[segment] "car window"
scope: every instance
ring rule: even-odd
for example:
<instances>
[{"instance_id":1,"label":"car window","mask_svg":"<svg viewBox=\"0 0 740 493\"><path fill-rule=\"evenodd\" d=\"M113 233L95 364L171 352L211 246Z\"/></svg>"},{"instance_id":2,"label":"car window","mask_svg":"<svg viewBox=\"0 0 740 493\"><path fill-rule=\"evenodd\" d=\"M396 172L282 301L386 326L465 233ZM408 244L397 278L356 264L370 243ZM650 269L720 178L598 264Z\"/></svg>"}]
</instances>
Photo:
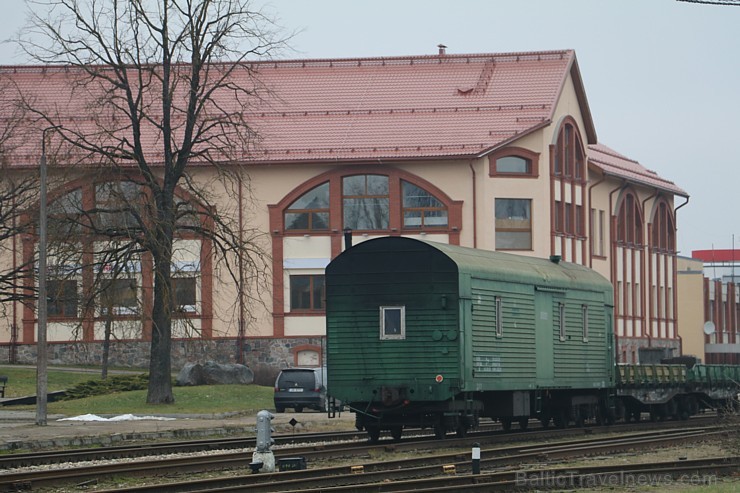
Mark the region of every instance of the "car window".
<instances>
[{"instance_id":1,"label":"car window","mask_svg":"<svg viewBox=\"0 0 740 493\"><path fill-rule=\"evenodd\" d=\"M314 372L297 372L293 371L291 372L283 372L281 375L279 385L281 387L291 387L314 388L315 386Z\"/></svg>"}]
</instances>

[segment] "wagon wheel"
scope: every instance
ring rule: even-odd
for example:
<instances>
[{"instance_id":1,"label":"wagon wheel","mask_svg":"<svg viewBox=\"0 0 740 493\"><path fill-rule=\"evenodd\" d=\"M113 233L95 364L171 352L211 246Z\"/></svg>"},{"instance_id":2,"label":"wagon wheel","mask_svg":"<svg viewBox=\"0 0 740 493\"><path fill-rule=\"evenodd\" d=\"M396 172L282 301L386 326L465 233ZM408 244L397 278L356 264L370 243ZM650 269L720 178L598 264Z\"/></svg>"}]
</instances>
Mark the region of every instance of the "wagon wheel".
<instances>
[{"instance_id":1,"label":"wagon wheel","mask_svg":"<svg viewBox=\"0 0 740 493\"><path fill-rule=\"evenodd\" d=\"M568 410L564 409L560 409L556 411L556 412L553 418L554 425L558 428L567 428L569 421L569 416Z\"/></svg>"},{"instance_id":2,"label":"wagon wheel","mask_svg":"<svg viewBox=\"0 0 740 493\"><path fill-rule=\"evenodd\" d=\"M690 397L688 402L689 414L692 415L698 414L699 410L699 404L695 398L691 397Z\"/></svg>"},{"instance_id":3,"label":"wagon wheel","mask_svg":"<svg viewBox=\"0 0 740 493\"><path fill-rule=\"evenodd\" d=\"M599 418L602 422L598 424L613 425L617 421L617 417L615 412L611 409L605 409L603 413L599 413Z\"/></svg>"},{"instance_id":4,"label":"wagon wheel","mask_svg":"<svg viewBox=\"0 0 740 493\"><path fill-rule=\"evenodd\" d=\"M663 404L659 404L657 405L652 405L650 408L650 417L651 421L664 421L667 416L667 407Z\"/></svg>"},{"instance_id":5,"label":"wagon wheel","mask_svg":"<svg viewBox=\"0 0 740 493\"><path fill-rule=\"evenodd\" d=\"M467 436L468 428L467 420L463 419L461 419L458 423L456 429L456 434L458 438L464 438Z\"/></svg>"},{"instance_id":6,"label":"wagon wheel","mask_svg":"<svg viewBox=\"0 0 740 493\"><path fill-rule=\"evenodd\" d=\"M399 425L391 427L390 432L392 437L395 441L399 441L401 439L403 427Z\"/></svg>"},{"instance_id":7,"label":"wagon wheel","mask_svg":"<svg viewBox=\"0 0 740 493\"><path fill-rule=\"evenodd\" d=\"M518 419L519 428L523 431L527 430L529 422L529 418L527 417L522 417Z\"/></svg>"},{"instance_id":8,"label":"wagon wheel","mask_svg":"<svg viewBox=\"0 0 740 493\"><path fill-rule=\"evenodd\" d=\"M503 430L507 432L511 430L512 420L511 418L501 418L501 420L500 420Z\"/></svg>"},{"instance_id":9,"label":"wagon wheel","mask_svg":"<svg viewBox=\"0 0 740 493\"><path fill-rule=\"evenodd\" d=\"M378 426L372 425L373 426L368 426L366 427L370 443L376 443L379 441L380 435L380 429Z\"/></svg>"},{"instance_id":10,"label":"wagon wheel","mask_svg":"<svg viewBox=\"0 0 740 493\"><path fill-rule=\"evenodd\" d=\"M550 414L548 413L543 412L540 417L539 420L541 424L542 428L546 429L548 428L550 424L551 418Z\"/></svg>"},{"instance_id":11,"label":"wagon wheel","mask_svg":"<svg viewBox=\"0 0 740 493\"><path fill-rule=\"evenodd\" d=\"M577 407L575 414L575 427L580 428L584 427L586 421L581 409Z\"/></svg>"},{"instance_id":12,"label":"wagon wheel","mask_svg":"<svg viewBox=\"0 0 740 493\"><path fill-rule=\"evenodd\" d=\"M435 427L434 428L435 438L440 440L445 438L447 431L445 425L442 423L438 423L433 426Z\"/></svg>"}]
</instances>

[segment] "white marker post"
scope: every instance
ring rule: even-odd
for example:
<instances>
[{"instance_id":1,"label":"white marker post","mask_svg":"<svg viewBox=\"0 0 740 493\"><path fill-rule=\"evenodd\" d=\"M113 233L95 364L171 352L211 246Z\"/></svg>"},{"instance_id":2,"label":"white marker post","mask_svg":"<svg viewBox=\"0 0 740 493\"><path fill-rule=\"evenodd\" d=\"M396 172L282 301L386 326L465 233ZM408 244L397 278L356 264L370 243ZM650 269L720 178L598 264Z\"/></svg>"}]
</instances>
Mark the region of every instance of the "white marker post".
<instances>
[{"instance_id":1,"label":"white marker post","mask_svg":"<svg viewBox=\"0 0 740 493\"><path fill-rule=\"evenodd\" d=\"M480 460L481 454L480 447L479 443L474 443L472 450L472 474L476 475L480 474Z\"/></svg>"}]
</instances>

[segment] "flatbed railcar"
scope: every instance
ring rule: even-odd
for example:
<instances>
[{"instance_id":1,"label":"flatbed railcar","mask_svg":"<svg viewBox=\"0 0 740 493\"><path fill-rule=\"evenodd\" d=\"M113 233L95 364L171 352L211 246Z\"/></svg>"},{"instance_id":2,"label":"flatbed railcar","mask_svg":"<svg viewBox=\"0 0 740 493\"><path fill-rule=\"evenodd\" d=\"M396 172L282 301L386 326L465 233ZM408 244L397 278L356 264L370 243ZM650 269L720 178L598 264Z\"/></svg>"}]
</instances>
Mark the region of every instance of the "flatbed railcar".
<instances>
[{"instance_id":1,"label":"flatbed railcar","mask_svg":"<svg viewBox=\"0 0 740 493\"><path fill-rule=\"evenodd\" d=\"M368 240L344 251L326 267L327 361L328 388L332 398L339 399L356 414L356 425L376 441L384 429L399 439L405 427L433 428L440 439L452 430L463 437L483 416L499 420L506 430L515 422L524 429L532 418L561 427L590 420L604 422L655 410L655 415L696 410L722 402L732 390L710 397L702 394L702 383L693 382L693 399L683 398L689 378L682 382L640 381L629 386L615 363L613 340L613 289L608 280L589 268L552 258L548 260L397 237ZM645 401L645 388L660 386L663 393L656 401Z\"/></svg>"}]
</instances>

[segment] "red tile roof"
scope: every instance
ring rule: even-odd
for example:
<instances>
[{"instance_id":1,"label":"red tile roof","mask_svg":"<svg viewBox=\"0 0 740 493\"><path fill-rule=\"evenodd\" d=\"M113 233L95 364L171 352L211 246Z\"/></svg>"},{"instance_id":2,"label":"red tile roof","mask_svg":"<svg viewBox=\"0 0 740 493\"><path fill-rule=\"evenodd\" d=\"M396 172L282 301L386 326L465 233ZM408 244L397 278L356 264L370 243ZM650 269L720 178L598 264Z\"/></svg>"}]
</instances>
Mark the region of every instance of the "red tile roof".
<instances>
[{"instance_id":1,"label":"red tile roof","mask_svg":"<svg viewBox=\"0 0 740 493\"><path fill-rule=\"evenodd\" d=\"M450 55L354 59L300 60L254 63L260 82L271 91L253 110L248 119L260 136L260 144L246 161L257 162L335 161L368 161L423 158L455 158L479 156L550 123L566 77L572 73L584 108L589 143L596 140L573 50L558 51L502 54ZM38 67L2 67L0 73L11 76L23 89L77 117L89 110L72 94L70 70ZM37 149L26 149L28 158L39 153ZM156 136L150 135L147 142L154 145Z\"/></svg>"},{"instance_id":2,"label":"red tile roof","mask_svg":"<svg viewBox=\"0 0 740 493\"><path fill-rule=\"evenodd\" d=\"M593 165L606 175L612 176L628 180L630 182L644 185L685 197L689 197L688 193L671 181L665 179L657 175L657 173L644 167L638 162L628 158L618 153L612 149L602 144L588 145L588 155L589 163Z\"/></svg>"},{"instance_id":3,"label":"red tile roof","mask_svg":"<svg viewBox=\"0 0 740 493\"><path fill-rule=\"evenodd\" d=\"M396 160L448 158L457 159L481 156L552 122L554 111L568 75L572 78L583 118L591 163L605 173L685 196L687 192L633 161L598 143L575 55L572 50L527 53L415 56L380 58L294 60L250 63L246 65L257 75L259 86L268 89L252 102L246 119L260 136L250 155L241 157L246 163L347 162L372 162ZM96 117L110 118L111 111L107 107L75 92L76 68L28 66L24 67L0 67L0 78L8 79L39 105L60 113L66 130L94 131ZM41 138L23 136L18 147L4 156L15 165L37 165ZM153 157L160 151L160 135L150 126L143 136L144 146ZM233 81L241 87L253 88L256 83L247 77L247 71L238 71ZM231 93L219 96L221 107L237 108ZM129 123L118 118L121 126Z\"/></svg>"}]
</instances>

